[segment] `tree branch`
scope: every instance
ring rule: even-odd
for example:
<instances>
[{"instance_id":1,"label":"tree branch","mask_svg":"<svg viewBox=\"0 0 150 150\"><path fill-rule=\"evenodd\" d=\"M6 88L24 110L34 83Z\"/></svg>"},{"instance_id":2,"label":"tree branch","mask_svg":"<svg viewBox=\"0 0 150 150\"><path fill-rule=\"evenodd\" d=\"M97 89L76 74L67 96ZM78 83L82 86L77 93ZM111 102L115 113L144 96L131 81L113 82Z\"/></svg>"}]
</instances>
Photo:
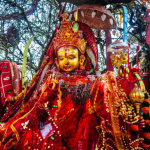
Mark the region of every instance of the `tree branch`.
<instances>
[{"instance_id":1,"label":"tree branch","mask_svg":"<svg viewBox=\"0 0 150 150\"><path fill-rule=\"evenodd\" d=\"M35 36L32 29L32 27L31 27L29 22L27 18L23 8L18 5L18 4L13 2L9 0L8 0L9 4L13 7L17 7L19 10L20 8L20 10L22 13L26 22L27 22L28 26L28 28L29 28L32 35ZM35 37L34 39L43 49L44 47L44 45Z\"/></svg>"},{"instance_id":2,"label":"tree branch","mask_svg":"<svg viewBox=\"0 0 150 150\"><path fill-rule=\"evenodd\" d=\"M39 70L42 63L44 57L47 51L49 46L53 39L56 32L56 28L53 32L51 39L49 40L44 49L44 51L42 51L42 56L41 54L40 60L38 66L38 70Z\"/></svg>"},{"instance_id":3,"label":"tree branch","mask_svg":"<svg viewBox=\"0 0 150 150\"><path fill-rule=\"evenodd\" d=\"M128 31L128 33L135 37L140 43L146 43L146 39L141 39L137 36L131 32ZM118 29L118 30L122 30L123 31L125 29L119 28Z\"/></svg>"}]
</instances>

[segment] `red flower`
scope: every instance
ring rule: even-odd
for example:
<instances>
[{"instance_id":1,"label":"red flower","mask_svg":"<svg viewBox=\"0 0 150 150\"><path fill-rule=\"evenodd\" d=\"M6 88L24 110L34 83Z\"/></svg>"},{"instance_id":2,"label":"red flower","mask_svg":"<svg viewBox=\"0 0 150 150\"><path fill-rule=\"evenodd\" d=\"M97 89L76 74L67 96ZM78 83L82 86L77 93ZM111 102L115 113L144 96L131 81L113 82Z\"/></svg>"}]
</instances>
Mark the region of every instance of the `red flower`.
<instances>
[{"instance_id":1,"label":"red flower","mask_svg":"<svg viewBox=\"0 0 150 150\"><path fill-rule=\"evenodd\" d=\"M131 124L130 129L134 131L138 131L139 130L138 125L132 125Z\"/></svg>"},{"instance_id":2,"label":"red flower","mask_svg":"<svg viewBox=\"0 0 150 150\"><path fill-rule=\"evenodd\" d=\"M142 143L142 147L144 148L148 148L150 146L144 143Z\"/></svg>"},{"instance_id":3,"label":"red flower","mask_svg":"<svg viewBox=\"0 0 150 150\"><path fill-rule=\"evenodd\" d=\"M150 120L145 120L145 123L149 125L150 127Z\"/></svg>"},{"instance_id":4,"label":"red flower","mask_svg":"<svg viewBox=\"0 0 150 150\"><path fill-rule=\"evenodd\" d=\"M132 147L135 147L133 148L138 147L138 142L134 142L132 145Z\"/></svg>"},{"instance_id":5,"label":"red flower","mask_svg":"<svg viewBox=\"0 0 150 150\"><path fill-rule=\"evenodd\" d=\"M145 99L144 101L150 104L150 100L149 99Z\"/></svg>"},{"instance_id":6,"label":"red flower","mask_svg":"<svg viewBox=\"0 0 150 150\"><path fill-rule=\"evenodd\" d=\"M144 136L146 139L150 139L150 133L146 132L145 131Z\"/></svg>"},{"instance_id":7,"label":"red flower","mask_svg":"<svg viewBox=\"0 0 150 150\"><path fill-rule=\"evenodd\" d=\"M149 107L144 107L143 106L142 111L144 114L148 114L149 112Z\"/></svg>"}]
</instances>

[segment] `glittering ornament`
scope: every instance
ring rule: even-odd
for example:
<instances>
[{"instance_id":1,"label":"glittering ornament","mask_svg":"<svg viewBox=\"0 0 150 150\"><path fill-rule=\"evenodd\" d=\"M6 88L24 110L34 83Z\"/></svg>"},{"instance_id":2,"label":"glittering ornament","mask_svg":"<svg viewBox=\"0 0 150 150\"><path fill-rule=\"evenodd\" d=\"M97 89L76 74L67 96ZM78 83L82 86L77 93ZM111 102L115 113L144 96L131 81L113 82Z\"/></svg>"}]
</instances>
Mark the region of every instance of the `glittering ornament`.
<instances>
[{"instance_id":1,"label":"glittering ornament","mask_svg":"<svg viewBox=\"0 0 150 150\"><path fill-rule=\"evenodd\" d=\"M79 25L76 23L75 22L73 28L72 25L70 21L66 20L68 16L67 14L63 14L61 15L63 19L61 22L61 26L59 31L58 29L55 37L54 40L54 46L55 54L57 50L61 47L68 45L70 45L78 48L78 49L81 53L82 54L86 53L85 52L86 46L86 41L82 38L79 36L78 28L79 30Z\"/></svg>"},{"instance_id":2,"label":"glittering ornament","mask_svg":"<svg viewBox=\"0 0 150 150\"><path fill-rule=\"evenodd\" d=\"M144 94L138 86L139 85L135 84L134 87L129 94L129 96L131 103L133 103L135 105L137 113L139 113L141 103L144 101Z\"/></svg>"},{"instance_id":3,"label":"glittering ornament","mask_svg":"<svg viewBox=\"0 0 150 150\"><path fill-rule=\"evenodd\" d=\"M78 32L79 28L79 27L78 23L74 23L73 28L73 29L74 32Z\"/></svg>"}]
</instances>

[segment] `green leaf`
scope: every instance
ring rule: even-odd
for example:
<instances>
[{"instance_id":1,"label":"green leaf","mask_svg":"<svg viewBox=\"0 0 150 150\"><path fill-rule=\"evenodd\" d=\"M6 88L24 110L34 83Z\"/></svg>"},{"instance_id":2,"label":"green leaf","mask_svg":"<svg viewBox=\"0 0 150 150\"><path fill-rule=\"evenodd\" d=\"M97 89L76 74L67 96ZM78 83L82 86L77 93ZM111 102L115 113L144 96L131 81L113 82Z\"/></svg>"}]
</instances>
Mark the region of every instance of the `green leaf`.
<instances>
[{"instance_id":1,"label":"green leaf","mask_svg":"<svg viewBox=\"0 0 150 150\"><path fill-rule=\"evenodd\" d=\"M32 40L35 38L33 37L29 39L25 47L23 58L22 72L22 89L24 86L24 80L26 67L27 56L28 50Z\"/></svg>"}]
</instances>

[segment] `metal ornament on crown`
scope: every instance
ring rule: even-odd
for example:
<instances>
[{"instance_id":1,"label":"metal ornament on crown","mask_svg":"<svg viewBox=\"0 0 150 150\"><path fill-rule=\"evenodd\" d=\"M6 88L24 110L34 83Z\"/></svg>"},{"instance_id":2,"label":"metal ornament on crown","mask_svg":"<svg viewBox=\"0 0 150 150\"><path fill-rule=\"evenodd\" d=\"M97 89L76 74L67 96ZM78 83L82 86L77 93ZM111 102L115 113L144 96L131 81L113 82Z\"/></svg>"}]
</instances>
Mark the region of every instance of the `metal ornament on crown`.
<instances>
[{"instance_id":1,"label":"metal ornament on crown","mask_svg":"<svg viewBox=\"0 0 150 150\"><path fill-rule=\"evenodd\" d=\"M84 55L85 53L86 45L86 41L82 38L79 36L79 32L78 31L76 32L73 31L71 22L67 20L66 20L68 16L67 14L63 14L61 15L63 19L61 22L61 25L60 30L57 30L56 37L54 39L54 46L55 54L57 54L57 50L61 47L66 46L74 46L78 48L78 49L81 53L81 55Z\"/></svg>"}]
</instances>

